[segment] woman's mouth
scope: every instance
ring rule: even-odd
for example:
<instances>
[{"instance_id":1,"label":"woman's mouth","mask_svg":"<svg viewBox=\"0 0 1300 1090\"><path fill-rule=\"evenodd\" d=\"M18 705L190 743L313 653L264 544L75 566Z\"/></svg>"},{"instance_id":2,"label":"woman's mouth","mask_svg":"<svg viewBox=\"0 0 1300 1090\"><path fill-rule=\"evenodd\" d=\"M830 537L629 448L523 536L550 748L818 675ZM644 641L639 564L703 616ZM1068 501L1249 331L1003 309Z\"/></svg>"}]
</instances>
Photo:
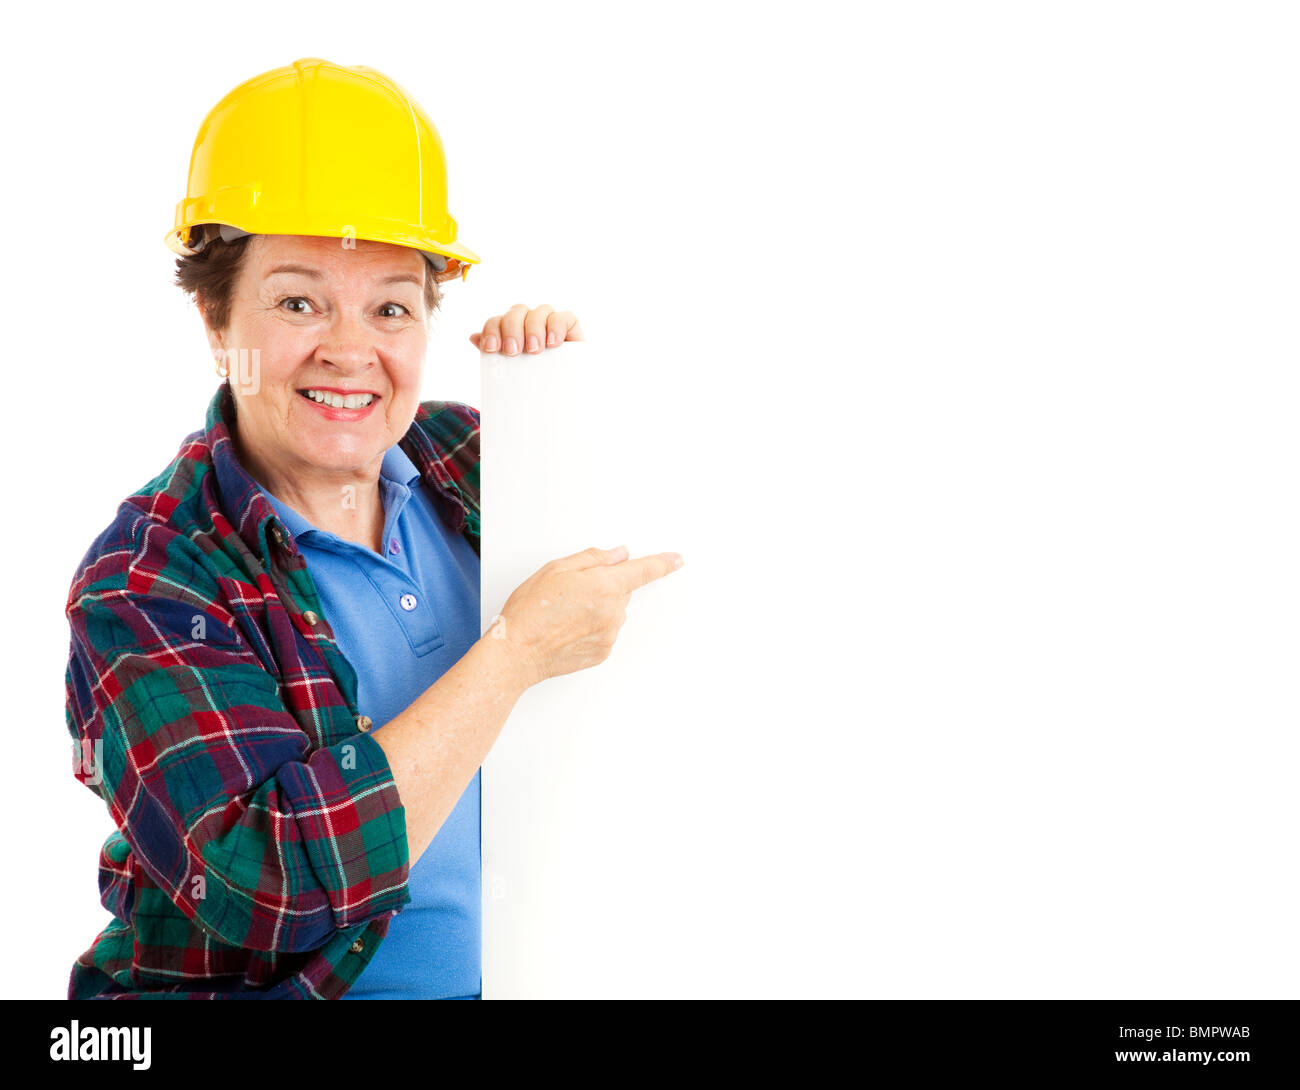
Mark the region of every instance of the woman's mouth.
<instances>
[{"instance_id":1,"label":"woman's mouth","mask_svg":"<svg viewBox=\"0 0 1300 1090\"><path fill-rule=\"evenodd\" d=\"M298 390L299 395L309 402L327 419L348 421L361 419L367 416L379 399L379 395L370 391L362 392L350 392L318 388L307 388Z\"/></svg>"}]
</instances>

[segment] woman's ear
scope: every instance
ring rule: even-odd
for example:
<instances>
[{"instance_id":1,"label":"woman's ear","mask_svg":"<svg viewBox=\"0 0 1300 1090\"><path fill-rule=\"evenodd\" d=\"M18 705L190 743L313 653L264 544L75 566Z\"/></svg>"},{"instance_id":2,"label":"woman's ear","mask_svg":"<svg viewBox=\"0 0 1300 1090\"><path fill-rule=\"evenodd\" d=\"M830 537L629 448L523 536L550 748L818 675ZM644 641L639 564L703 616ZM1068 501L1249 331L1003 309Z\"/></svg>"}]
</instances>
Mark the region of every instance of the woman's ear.
<instances>
[{"instance_id":1,"label":"woman's ear","mask_svg":"<svg viewBox=\"0 0 1300 1090\"><path fill-rule=\"evenodd\" d=\"M202 302L198 300L198 305L216 370L219 376L228 379L229 369L226 359L225 339L223 333L214 329L209 319L208 313Z\"/></svg>"}]
</instances>

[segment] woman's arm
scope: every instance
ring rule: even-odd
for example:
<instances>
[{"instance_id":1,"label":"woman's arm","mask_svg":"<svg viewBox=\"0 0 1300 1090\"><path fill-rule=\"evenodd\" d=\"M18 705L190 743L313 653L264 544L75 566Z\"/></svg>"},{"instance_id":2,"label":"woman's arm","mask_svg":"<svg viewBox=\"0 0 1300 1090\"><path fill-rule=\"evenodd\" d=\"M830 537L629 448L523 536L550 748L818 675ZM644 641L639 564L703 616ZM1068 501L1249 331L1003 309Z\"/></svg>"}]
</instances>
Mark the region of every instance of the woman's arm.
<instances>
[{"instance_id":1,"label":"woman's arm","mask_svg":"<svg viewBox=\"0 0 1300 1090\"><path fill-rule=\"evenodd\" d=\"M627 561L625 551L590 550L547 564L516 590L502 607L502 620L414 704L374 734L362 732L314 749L300 722L285 708L279 684L232 625L200 605L209 600L185 587L157 584L154 594L129 589L111 578L69 599L67 612L72 634L68 674L68 725L74 739L96 749L91 787L105 800L137 863L184 914L226 944L264 951L305 951L321 947L333 933L399 910L410 901L407 872L434 837L493 743L519 695L537 681L597 664L609 656L632 589L671 571L671 553ZM137 542L103 567L114 570L143 545Z\"/></svg>"},{"instance_id":2,"label":"woman's arm","mask_svg":"<svg viewBox=\"0 0 1300 1090\"><path fill-rule=\"evenodd\" d=\"M425 851L467 787L498 736L516 702L531 682L513 645L490 634L479 639L463 657L426 690L418 700L373 735L387 757L405 811L408 848L412 866Z\"/></svg>"},{"instance_id":3,"label":"woman's arm","mask_svg":"<svg viewBox=\"0 0 1300 1090\"><path fill-rule=\"evenodd\" d=\"M677 554L667 553L629 560L623 547L613 550L590 549L546 564L511 594L492 629L410 707L394 718L373 736L388 758L406 816L409 851L412 865L429 845L490 750L519 697L532 683L599 664L608 657L625 618L628 599L633 590L674 570Z\"/></svg>"}]
</instances>

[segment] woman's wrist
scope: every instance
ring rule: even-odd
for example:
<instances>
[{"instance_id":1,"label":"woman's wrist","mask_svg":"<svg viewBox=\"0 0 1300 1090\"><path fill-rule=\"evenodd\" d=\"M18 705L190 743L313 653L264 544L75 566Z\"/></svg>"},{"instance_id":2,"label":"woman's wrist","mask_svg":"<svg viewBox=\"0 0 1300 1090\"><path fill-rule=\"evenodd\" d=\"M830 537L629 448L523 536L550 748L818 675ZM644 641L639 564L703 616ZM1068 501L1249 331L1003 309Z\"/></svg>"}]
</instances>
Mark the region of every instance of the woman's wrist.
<instances>
[{"instance_id":1,"label":"woman's wrist","mask_svg":"<svg viewBox=\"0 0 1300 1090\"><path fill-rule=\"evenodd\" d=\"M542 679L526 652L509 638L508 624L504 617L497 615L490 627L477 642L475 646L495 687L516 699L530 687Z\"/></svg>"}]
</instances>

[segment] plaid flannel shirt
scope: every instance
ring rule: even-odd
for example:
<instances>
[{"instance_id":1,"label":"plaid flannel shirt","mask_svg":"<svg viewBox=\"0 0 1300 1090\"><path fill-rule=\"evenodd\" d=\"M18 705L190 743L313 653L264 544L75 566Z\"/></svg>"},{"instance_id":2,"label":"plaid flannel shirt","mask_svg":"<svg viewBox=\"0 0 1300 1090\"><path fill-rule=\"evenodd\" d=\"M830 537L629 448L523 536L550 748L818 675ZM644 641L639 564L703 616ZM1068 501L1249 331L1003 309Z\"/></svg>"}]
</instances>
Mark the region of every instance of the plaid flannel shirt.
<instances>
[{"instance_id":1,"label":"plaid flannel shirt","mask_svg":"<svg viewBox=\"0 0 1300 1090\"><path fill-rule=\"evenodd\" d=\"M356 675L336 644L304 559L256 483L239 464L231 437L234 404L224 384L209 404L205 429L188 436L167 469L120 505L114 520L91 546L72 581L66 607L71 630L66 713L78 779L105 800L118 830L105 841L98 864L101 901L114 918L71 969L68 998L338 998L356 980L386 935L391 917L410 901L405 814L386 758L356 700ZM479 411L458 402L426 401L401 442L443 518L479 551Z\"/></svg>"}]
</instances>

